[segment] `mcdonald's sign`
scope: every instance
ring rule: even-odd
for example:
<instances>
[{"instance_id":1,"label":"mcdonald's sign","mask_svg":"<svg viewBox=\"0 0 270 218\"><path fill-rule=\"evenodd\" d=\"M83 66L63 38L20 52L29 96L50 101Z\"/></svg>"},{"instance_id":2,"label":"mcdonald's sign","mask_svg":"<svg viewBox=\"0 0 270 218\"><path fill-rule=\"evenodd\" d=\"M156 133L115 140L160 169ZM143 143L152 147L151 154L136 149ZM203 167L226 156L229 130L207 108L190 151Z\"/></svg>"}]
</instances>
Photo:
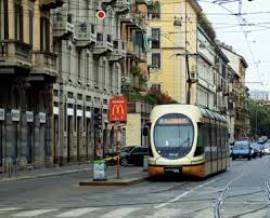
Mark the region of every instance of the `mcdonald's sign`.
<instances>
[{"instance_id":1,"label":"mcdonald's sign","mask_svg":"<svg viewBox=\"0 0 270 218\"><path fill-rule=\"evenodd\" d=\"M125 97L121 96L114 96L116 97L112 97L109 101L109 107L108 120L111 122L127 122L127 101Z\"/></svg>"}]
</instances>

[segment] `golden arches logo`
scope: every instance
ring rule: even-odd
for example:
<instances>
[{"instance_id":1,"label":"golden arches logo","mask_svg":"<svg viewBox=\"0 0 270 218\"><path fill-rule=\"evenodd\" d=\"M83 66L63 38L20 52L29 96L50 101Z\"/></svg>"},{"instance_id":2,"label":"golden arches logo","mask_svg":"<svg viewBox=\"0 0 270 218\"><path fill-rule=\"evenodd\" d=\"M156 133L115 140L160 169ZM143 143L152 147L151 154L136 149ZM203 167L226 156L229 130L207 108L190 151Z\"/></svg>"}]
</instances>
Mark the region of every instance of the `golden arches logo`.
<instances>
[{"instance_id":1,"label":"golden arches logo","mask_svg":"<svg viewBox=\"0 0 270 218\"><path fill-rule=\"evenodd\" d=\"M115 116L117 115L120 116L118 115L123 116L125 113L124 108L122 104L115 104L114 106L113 104L112 111L112 116Z\"/></svg>"}]
</instances>

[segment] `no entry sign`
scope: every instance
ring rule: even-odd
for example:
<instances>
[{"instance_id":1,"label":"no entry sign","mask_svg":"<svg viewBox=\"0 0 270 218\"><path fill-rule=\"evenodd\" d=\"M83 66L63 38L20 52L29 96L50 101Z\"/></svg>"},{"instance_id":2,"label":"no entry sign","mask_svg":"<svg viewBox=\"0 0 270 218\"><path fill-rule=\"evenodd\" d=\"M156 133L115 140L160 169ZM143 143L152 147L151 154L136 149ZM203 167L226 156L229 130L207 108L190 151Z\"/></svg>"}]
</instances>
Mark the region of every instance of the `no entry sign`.
<instances>
[{"instance_id":1,"label":"no entry sign","mask_svg":"<svg viewBox=\"0 0 270 218\"><path fill-rule=\"evenodd\" d=\"M106 12L102 10L98 10L96 13L96 17L100 20L102 20L106 18Z\"/></svg>"},{"instance_id":2,"label":"no entry sign","mask_svg":"<svg viewBox=\"0 0 270 218\"><path fill-rule=\"evenodd\" d=\"M108 120L111 122L120 122L124 123L127 122L127 110L128 106L127 105L127 101L125 97L123 96L113 96L109 101L109 107Z\"/></svg>"}]
</instances>

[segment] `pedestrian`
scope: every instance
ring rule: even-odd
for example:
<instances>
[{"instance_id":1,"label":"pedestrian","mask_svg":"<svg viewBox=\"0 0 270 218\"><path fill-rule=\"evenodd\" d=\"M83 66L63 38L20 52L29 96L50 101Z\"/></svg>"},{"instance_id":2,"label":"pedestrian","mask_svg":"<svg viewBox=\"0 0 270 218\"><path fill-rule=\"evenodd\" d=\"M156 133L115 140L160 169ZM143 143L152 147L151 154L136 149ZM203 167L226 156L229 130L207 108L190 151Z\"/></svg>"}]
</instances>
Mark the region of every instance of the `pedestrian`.
<instances>
[{"instance_id":1,"label":"pedestrian","mask_svg":"<svg viewBox=\"0 0 270 218\"><path fill-rule=\"evenodd\" d=\"M120 152L121 145L119 140L118 142L117 140L116 144L115 149L116 147L116 152Z\"/></svg>"},{"instance_id":2,"label":"pedestrian","mask_svg":"<svg viewBox=\"0 0 270 218\"><path fill-rule=\"evenodd\" d=\"M97 160L99 160L103 159L103 147L100 139L98 139L96 144L95 151L95 155Z\"/></svg>"}]
</instances>

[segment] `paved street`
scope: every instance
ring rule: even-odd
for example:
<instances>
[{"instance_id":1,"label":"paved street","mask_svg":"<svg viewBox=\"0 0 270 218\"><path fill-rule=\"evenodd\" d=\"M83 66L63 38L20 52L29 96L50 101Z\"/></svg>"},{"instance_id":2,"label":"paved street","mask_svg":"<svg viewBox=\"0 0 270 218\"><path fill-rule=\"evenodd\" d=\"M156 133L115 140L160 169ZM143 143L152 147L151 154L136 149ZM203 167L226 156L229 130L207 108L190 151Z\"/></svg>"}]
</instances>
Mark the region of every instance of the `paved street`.
<instances>
[{"instance_id":1,"label":"paved street","mask_svg":"<svg viewBox=\"0 0 270 218\"><path fill-rule=\"evenodd\" d=\"M81 172L76 174L38 179L17 181L1 183L0 188L0 217L113 217L203 217L214 217L214 213L221 215L221 217L270 217L269 192L269 188L268 181L270 173L270 156L265 156L251 161L242 160L234 161L229 171L209 178L202 181L198 181L183 179L160 180L158 181L146 181L136 185L125 187L79 187L77 182L88 178L87 172ZM123 175L128 175L132 171L130 166L123 170Z\"/></svg>"}]
</instances>

